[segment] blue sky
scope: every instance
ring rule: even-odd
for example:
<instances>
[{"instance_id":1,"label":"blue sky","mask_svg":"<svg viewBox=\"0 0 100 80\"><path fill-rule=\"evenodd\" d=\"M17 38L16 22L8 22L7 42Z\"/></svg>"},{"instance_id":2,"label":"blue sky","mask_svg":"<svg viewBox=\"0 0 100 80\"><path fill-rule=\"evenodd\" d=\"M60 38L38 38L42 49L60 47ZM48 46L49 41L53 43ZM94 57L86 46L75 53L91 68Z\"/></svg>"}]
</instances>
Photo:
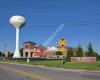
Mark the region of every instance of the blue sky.
<instances>
[{"instance_id":1,"label":"blue sky","mask_svg":"<svg viewBox=\"0 0 100 80\"><path fill-rule=\"evenodd\" d=\"M21 29L20 34L21 34L20 41L21 46L19 47L22 47L24 41L33 41L40 44L41 43L43 43L49 36L53 34L59 26L63 23L65 24L64 28L53 40L53 41L50 46L57 46L58 44L58 40L62 38L64 38L68 41L68 45L67 46L77 47L79 43L80 44L81 44L85 51L88 45L88 42L91 42L93 45L95 51L100 53L100 36L99 38L100 30L100 0L0 0L0 51L3 51L4 49L4 44L7 43L8 49L10 51L14 51L15 45L15 29L9 25L9 20L11 16L16 15L21 15L25 17L27 22L26 21L26 26Z\"/></svg>"}]
</instances>

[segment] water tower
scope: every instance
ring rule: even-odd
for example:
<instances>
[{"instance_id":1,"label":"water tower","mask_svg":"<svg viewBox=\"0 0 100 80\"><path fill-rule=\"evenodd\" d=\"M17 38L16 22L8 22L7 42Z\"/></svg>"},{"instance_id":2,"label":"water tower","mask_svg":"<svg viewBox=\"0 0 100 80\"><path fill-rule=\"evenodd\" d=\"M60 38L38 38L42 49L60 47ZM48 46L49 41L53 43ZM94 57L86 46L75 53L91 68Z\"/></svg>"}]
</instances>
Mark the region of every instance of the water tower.
<instances>
[{"instance_id":1,"label":"water tower","mask_svg":"<svg viewBox=\"0 0 100 80\"><path fill-rule=\"evenodd\" d=\"M20 54L19 45L19 34L20 36L19 31L25 24L25 18L22 16L12 16L10 19L10 24L16 28L16 48L14 53L13 58L21 58Z\"/></svg>"}]
</instances>

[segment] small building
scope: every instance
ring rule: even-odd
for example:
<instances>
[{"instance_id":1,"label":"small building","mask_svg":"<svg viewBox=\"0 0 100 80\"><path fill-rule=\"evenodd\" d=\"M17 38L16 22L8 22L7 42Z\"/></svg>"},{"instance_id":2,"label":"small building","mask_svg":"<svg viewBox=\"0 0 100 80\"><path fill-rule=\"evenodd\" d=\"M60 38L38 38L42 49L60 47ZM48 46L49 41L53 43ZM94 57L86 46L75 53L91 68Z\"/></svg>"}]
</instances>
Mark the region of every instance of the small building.
<instances>
[{"instance_id":1,"label":"small building","mask_svg":"<svg viewBox=\"0 0 100 80\"><path fill-rule=\"evenodd\" d=\"M53 46L53 47L49 47L44 51L44 54L47 58L62 58L63 56L66 56L67 53L67 51L64 53L61 54L61 55L57 55L57 53L55 52L60 51L60 49L56 47ZM67 50L67 49L66 50Z\"/></svg>"},{"instance_id":2,"label":"small building","mask_svg":"<svg viewBox=\"0 0 100 80\"><path fill-rule=\"evenodd\" d=\"M44 53L45 57L50 58L55 58L56 56L56 51L52 51L46 50Z\"/></svg>"},{"instance_id":3,"label":"small building","mask_svg":"<svg viewBox=\"0 0 100 80\"><path fill-rule=\"evenodd\" d=\"M25 58L30 57L28 58L33 57L43 57L44 55L43 56L44 50L43 48L39 47L36 46L36 43L29 41L25 42L24 41L23 54L23 58Z\"/></svg>"}]
</instances>

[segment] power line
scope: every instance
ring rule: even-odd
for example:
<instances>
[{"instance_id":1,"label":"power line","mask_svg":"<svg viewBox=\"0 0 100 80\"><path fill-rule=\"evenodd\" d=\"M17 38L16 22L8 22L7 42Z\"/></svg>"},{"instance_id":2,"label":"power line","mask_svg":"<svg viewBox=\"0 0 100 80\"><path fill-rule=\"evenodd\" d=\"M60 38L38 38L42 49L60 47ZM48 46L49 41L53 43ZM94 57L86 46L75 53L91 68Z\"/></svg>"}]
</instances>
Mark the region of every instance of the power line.
<instances>
[{"instance_id":1,"label":"power line","mask_svg":"<svg viewBox=\"0 0 100 80\"><path fill-rule=\"evenodd\" d=\"M78 24L69 24L65 23L66 25L66 27L71 28L75 28L85 26L83 27L88 27L86 26L91 27L91 25L95 25L96 25L100 24L100 22L95 21L93 22L84 23ZM0 26L0 30L7 29L5 30L10 30L12 29L8 28L8 26L10 27L12 25L3 25L4 24L0 25ZM30 26L39 25L37 26L42 25L52 25L53 26L58 24L36 24L32 25L34 24L28 24L30 25L27 24L26 26ZM44 26L42 27L46 27L48 26ZM27 27L30 28L32 27ZM1 26L2 26L3 26L2 28ZM4 26L6 26L5 28ZM94 26L92 26L92 27L93 27ZM98 27L99 26L97 26L97 27ZM95 27L96 27L96 26L95 26Z\"/></svg>"},{"instance_id":2,"label":"power line","mask_svg":"<svg viewBox=\"0 0 100 80\"><path fill-rule=\"evenodd\" d=\"M100 24L100 22L94 22L90 23L78 24L69 25L69 24L66 26L80 26L89 25Z\"/></svg>"},{"instance_id":3,"label":"power line","mask_svg":"<svg viewBox=\"0 0 100 80\"><path fill-rule=\"evenodd\" d=\"M67 24L67 26L78 26L91 25L100 24L100 22L90 22L92 23L88 23L76 24ZM33 24L36 25L55 25L53 24ZM11 26L9 25L0 25L1 26ZM34 26L32 25L25 25L28 26ZM4 28L5 27L0 27L0 28Z\"/></svg>"}]
</instances>

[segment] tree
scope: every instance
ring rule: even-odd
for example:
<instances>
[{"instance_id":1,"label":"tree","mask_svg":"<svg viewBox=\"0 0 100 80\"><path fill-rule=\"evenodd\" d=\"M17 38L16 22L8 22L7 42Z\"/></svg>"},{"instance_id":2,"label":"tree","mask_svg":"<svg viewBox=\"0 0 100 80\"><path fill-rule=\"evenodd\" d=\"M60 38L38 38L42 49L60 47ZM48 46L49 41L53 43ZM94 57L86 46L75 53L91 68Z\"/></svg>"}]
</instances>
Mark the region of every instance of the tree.
<instances>
[{"instance_id":1,"label":"tree","mask_svg":"<svg viewBox=\"0 0 100 80\"><path fill-rule=\"evenodd\" d=\"M8 58L12 58L14 53L8 52Z\"/></svg>"},{"instance_id":2,"label":"tree","mask_svg":"<svg viewBox=\"0 0 100 80\"><path fill-rule=\"evenodd\" d=\"M47 48L42 44L40 44L39 47L45 49Z\"/></svg>"},{"instance_id":3,"label":"tree","mask_svg":"<svg viewBox=\"0 0 100 80\"><path fill-rule=\"evenodd\" d=\"M72 47L68 47L67 50L68 48L67 54L65 58L65 61L70 62L71 61L71 57L75 56L74 55L74 51Z\"/></svg>"},{"instance_id":4,"label":"tree","mask_svg":"<svg viewBox=\"0 0 100 80\"><path fill-rule=\"evenodd\" d=\"M100 61L100 55L97 55L96 59L98 60L96 61Z\"/></svg>"},{"instance_id":5,"label":"tree","mask_svg":"<svg viewBox=\"0 0 100 80\"><path fill-rule=\"evenodd\" d=\"M83 53L84 55L83 49L79 43L78 50L76 52L76 57L83 57L84 56Z\"/></svg>"},{"instance_id":6,"label":"tree","mask_svg":"<svg viewBox=\"0 0 100 80\"><path fill-rule=\"evenodd\" d=\"M96 57L97 54L94 52L91 42L89 42L88 49L87 53L86 51L86 56L89 57Z\"/></svg>"},{"instance_id":7,"label":"tree","mask_svg":"<svg viewBox=\"0 0 100 80\"><path fill-rule=\"evenodd\" d=\"M72 47L68 47L67 56L68 57L73 57L74 55L74 51Z\"/></svg>"},{"instance_id":8,"label":"tree","mask_svg":"<svg viewBox=\"0 0 100 80\"><path fill-rule=\"evenodd\" d=\"M21 56L23 56L23 48L21 48L20 51Z\"/></svg>"},{"instance_id":9,"label":"tree","mask_svg":"<svg viewBox=\"0 0 100 80\"><path fill-rule=\"evenodd\" d=\"M2 57L2 52L0 50L0 57Z\"/></svg>"}]
</instances>

